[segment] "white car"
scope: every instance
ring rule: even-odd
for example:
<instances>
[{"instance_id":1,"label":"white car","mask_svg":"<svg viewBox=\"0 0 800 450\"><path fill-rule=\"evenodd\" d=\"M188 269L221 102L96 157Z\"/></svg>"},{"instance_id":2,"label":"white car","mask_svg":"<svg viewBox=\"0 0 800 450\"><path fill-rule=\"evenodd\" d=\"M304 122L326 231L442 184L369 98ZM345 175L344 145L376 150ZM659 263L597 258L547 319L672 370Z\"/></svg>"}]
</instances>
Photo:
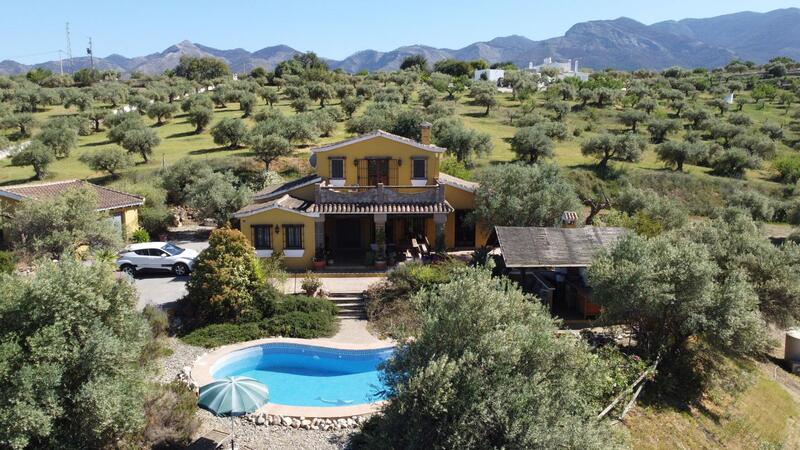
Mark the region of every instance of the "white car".
<instances>
[{"instance_id":1,"label":"white car","mask_svg":"<svg viewBox=\"0 0 800 450\"><path fill-rule=\"evenodd\" d=\"M195 250L185 249L167 242L147 242L128 245L118 256L116 263L120 271L133 277L140 270L151 270L170 271L177 276L185 276L192 270L194 261L198 254Z\"/></svg>"}]
</instances>

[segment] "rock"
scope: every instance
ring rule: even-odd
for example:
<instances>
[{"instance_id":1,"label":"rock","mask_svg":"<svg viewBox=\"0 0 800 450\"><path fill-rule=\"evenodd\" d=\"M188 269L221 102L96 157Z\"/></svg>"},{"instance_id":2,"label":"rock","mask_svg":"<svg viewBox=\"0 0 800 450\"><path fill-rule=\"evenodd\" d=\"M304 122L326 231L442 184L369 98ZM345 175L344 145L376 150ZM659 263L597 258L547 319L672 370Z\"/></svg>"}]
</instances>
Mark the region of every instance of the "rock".
<instances>
[{"instance_id":1,"label":"rock","mask_svg":"<svg viewBox=\"0 0 800 450\"><path fill-rule=\"evenodd\" d=\"M265 423L265 419L263 416L259 415L256 419L256 424L259 425L264 425Z\"/></svg>"},{"instance_id":2,"label":"rock","mask_svg":"<svg viewBox=\"0 0 800 450\"><path fill-rule=\"evenodd\" d=\"M287 426L291 426L292 422L291 418L287 417L283 416L285 417L281 417L281 421L282 425Z\"/></svg>"}]
</instances>

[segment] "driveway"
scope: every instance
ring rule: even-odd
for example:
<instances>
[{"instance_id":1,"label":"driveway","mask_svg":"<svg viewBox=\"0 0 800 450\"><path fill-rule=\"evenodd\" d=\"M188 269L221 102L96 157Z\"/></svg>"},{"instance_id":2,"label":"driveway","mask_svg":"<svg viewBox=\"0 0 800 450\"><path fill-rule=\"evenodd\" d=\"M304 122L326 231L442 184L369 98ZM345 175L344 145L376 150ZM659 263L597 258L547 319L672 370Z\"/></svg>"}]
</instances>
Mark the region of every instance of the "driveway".
<instances>
[{"instance_id":1,"label":"driveway","mask_svg":"<svg viewBox=\"0 0 800 450\"><path fill-rule=\"evenodd\" d=\"M166 272L147 272L137 274L134 283L139 295L138 308L143 309L146 305L150 304L168 308L174 305L177 300L186 294L185 284L189 276L177 277L170 273ZM199 252L208 247L208 242L171 241L179 246L195 250Z\"/></svg>"}]
</instances>

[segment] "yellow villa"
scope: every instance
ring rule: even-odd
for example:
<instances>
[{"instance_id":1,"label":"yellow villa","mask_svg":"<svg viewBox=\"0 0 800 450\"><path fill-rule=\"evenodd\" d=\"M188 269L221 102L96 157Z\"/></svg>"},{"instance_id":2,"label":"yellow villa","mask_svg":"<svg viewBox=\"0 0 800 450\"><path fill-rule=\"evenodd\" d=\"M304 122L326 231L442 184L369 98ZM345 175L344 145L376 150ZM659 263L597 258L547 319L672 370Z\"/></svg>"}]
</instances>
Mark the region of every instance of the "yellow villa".
<instances>
[{"instance_id":1,"label":"yellow villa","mask_svg":"<svg viewBox=\"0 0 800 450\"><path fill-rule=\"evenodd\" d=\"M282 251L287 266L293 269L311 268L315 259L333 261L333 265L362 265L373 256L379 265L386 260L400 259L429 247L433 251L460 249L472 249L485 243L488 234L484 228L470 220L477 184L439 172L439 163L446 149L430 144L430 124L423 123L420 142L380 131L312 149L311 162L317 173L287 183L268 187L254 196L254 201L234 214L240 221L240 227L262 258Z\"/></svg>"},{"instance_id":2,"label":"yellow villa","mask_svg":"<svg viewBox=\"0 0 800 450\"><path fill-rule=\"evenodd\" d=\"M67 180L63 181L41 183L25 184L0 187L0 202L5 212L13 211L14 205L21 201L50 199L58 196L71 189L89 188L95 191L98 199L98 211L108 212L110 218L120 229L124 236L128 236L139 227L138 222L138 209L144 204L145 198L97 185L81 180ZM0 243L9 244L5 240L0 228Z\"/></svg>"}]
</instances>

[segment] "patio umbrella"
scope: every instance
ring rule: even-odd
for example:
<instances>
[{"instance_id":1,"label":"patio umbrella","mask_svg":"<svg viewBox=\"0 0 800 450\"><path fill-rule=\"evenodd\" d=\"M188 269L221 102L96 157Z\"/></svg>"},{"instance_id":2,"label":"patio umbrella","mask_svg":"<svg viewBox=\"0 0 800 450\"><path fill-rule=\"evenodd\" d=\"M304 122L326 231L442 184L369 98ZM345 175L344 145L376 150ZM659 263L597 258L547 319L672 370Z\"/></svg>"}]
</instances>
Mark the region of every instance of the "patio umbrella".
<instances>
[{"instance_id":1,"label":"patio umbrella","mask_svg":"<svg viewBox=\"0 0 800 450\"><path fill-rule=\"evenodd\" d=\"M230 376L210 383L201 387L199 391L198 406L209 411L217 416L226 416L231 417L232 448L234 448L234 424L233 417L240 416L253 412L268 402L269 396L267 386L250 377Z\"/></svg>"}]
</instances>

